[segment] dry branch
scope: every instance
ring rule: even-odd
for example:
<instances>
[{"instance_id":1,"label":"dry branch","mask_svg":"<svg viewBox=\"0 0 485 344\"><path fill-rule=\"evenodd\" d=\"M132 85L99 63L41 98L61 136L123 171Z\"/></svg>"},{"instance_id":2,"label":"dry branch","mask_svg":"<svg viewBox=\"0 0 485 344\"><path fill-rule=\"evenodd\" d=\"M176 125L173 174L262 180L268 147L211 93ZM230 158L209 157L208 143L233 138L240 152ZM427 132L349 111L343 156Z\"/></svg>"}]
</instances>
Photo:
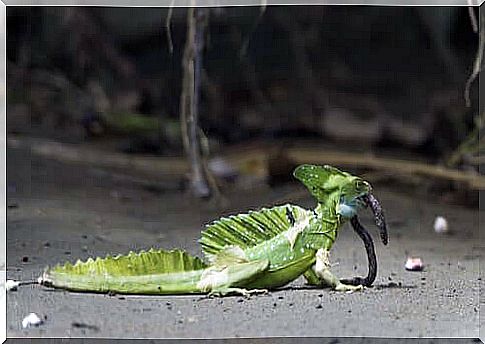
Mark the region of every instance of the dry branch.
<instances>
[{"instance_id":1,"label":"dry branch","mask_svg":"<svg viewBox=\"0 0 485 344\"><path fill-rule=\"evenodd\" d=\"M363 168L389 172L399 176L414 176L427 177L454 182L462 183L472 189L481 190L485 190L485 177L478 174L447 168L441 166L397 159L381 158L373 156L367 156L362 154L322 151L315 149L298 148L288 149L288 155L290 159L297 163L314 163L327 164L345 167L350 167Z\"/></svg>"},{"instance_id":2,"label":"dry branch","mask_svg":"<svg viewBox=\"0 0 485 344\"><path fill-rule=\"evenodd\" d=\"M196 197L202 197L217 196L219 193L216 185L213 181L207 168L201 150L201 139L199 123L199 115L202 73L202 57L204 42L205 28L207 24L207 18L208 10L204 8L189 8L187 15L187 34L183 60L183 86L180 105L183 142L191 167L191 179L190 183L192 191Z\"/></svg>"},{"instance_id":3,"label":"dry branch","mask_svg":"<svg viewBox=\"0 0 485 344\"><path fill-rule=\"evenodd\" d=\"M143 157L105 151L73 144L66 144L38 139L32 140L10 137L7 143L9 147L29 149L32 154L60 161L99 167L128 170L134 173L141 173L145 175L159 178L163 176L169 177L185 175L190 169L188 162L182 157ZM389 173L396 176L420 177L433 178L437 180L462 183L464 187L474 190L485 190L485 177L478 174L418 162L337 151L325 149L302 147L291 147L286 150L287 157L296 164L310 163L335 165L344 168L360 168ZM269 158L270 150L259 145L245 149L230 150L222 157L239 170L249 165L254 165L257 161L264 169L259 174L267 174L266 164Z\"/></svg>"}]
</instances>

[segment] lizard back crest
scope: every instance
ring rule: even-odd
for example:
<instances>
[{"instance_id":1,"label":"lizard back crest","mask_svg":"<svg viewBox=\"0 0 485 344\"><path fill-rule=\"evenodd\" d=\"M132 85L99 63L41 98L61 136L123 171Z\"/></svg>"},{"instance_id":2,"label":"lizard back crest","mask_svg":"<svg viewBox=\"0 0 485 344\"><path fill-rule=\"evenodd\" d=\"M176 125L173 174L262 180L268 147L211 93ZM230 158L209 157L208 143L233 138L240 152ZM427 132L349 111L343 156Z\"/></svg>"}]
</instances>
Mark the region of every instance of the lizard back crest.
<instances>
[{"instance_id":1,"label":"lizard back crest","mask_svg":"<svg viewBox=\"0 0 485 344\"><path fill-rule=\"evenodd\" d=\"M209 224L202 233L199 242L205 255L210 256L217 254L230 246L237 246L244 250L244 249L255 246L263 242L271 239L281 233L286 231L294 224L295 218L299 218L305 214L307 210L294 205L282 205L270 208L263 208L260 210L221 218Z\"/></svg>"},{"instance_id":2,"label":"lizard back crest","mask_svg":"<svg viewBox=\"0 0 485 344\"><path fill-rule=\"evenodd\" d=\"M67 263L62 266L58 265L52 268L48 268L44 274L50 278L53 278L58 275L81 275L102 276L106 275L119 276L132 276L190 271L206 268L206 264L200 259L192 256L181 250L170 250L172 251L150 249L149 251L142 251L138 253L131 252L127 255L110 256L110 254L104 258L89 259L85 261L78 260L75 264Z\"/></svg>"}]
</instances>

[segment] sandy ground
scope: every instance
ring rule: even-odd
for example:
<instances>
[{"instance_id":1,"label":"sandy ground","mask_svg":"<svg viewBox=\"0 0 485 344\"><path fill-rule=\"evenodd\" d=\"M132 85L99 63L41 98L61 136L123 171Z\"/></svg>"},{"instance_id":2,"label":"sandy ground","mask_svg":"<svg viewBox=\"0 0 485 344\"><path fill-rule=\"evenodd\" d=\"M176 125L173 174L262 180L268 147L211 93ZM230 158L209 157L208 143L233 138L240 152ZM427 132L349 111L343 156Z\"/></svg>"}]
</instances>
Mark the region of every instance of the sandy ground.
<instances>
[{"instance_id":1,"label":"sandy ground","mask_svg":"<svg viewBox=\"0 0 485 344\"><path fill-rule=\"evenodd\" d=\"M202 338L281 336L339 337L479 337L479 257L484 251L478 240L479 212L472 209L434 203L379 187L376 192L385 209L390 229L390 243L388 248L376 241L379 271L375 285L361 293L347 294L307 287L301 278L285 289L250 298L234 297L211 299L195 296L113 296L67 292L34 286L28 286L7 294L7 337ZM290 185L273 190L262 187L232 194L230 208L222 212L207 204L195 202L169 185L154 192L127 178L100 170L40 160L21 150L8 150L7 278L26 280L38 277L45 266L75 259L154 247L182 247L194 254L200 254L196 241L203 224L223 213L232 213L270 204L299 189L298 185ZM343 278L366 273L366 261L363 245L347 225L342 230L331 256L336 274ZM436 215L446 216L454 235L443 236L433 233L432 223ZM407 255L420 256L427 266L423 272L405 272L404 263ZM22 329L21 321L31 311L45 318L44 324L36 328ZM329 339L328 343L359 343L376 342L357 339ZM363 223L375 234L369 215L365 214ZM305 206L312 206L311 198L294 201ZM442 341L423 339L421 343L437 343ZM304 343L318 342L309 338Z\"/></svg>"}]
</instances>

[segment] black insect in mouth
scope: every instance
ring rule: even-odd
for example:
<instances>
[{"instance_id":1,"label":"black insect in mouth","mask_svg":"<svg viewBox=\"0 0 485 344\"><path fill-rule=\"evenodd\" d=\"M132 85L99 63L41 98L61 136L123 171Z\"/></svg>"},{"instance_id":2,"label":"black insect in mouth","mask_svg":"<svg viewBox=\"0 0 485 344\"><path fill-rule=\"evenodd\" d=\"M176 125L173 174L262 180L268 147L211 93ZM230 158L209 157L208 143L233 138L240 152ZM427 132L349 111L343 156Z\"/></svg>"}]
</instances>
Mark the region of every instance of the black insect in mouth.
<instances>
[{"instance_id":1,"label":"black insect in mouth","mask_svg":"<svg viewBox=\"0 0 485 344\"><path fill-rule=\"evenodd\" d=\"M374 221L379 230L381 240L384 245L388 245L388 233L384 215L381 204L375 197L371 192L366 195L362 197L367 206L372 210L374 217Z\"/></svg>"},{"instance_id":2,"label":"black insect in mouth","mask_svg":"<svg viewBox=\"0 0 485 344\"><path fill-rule=\"evenodd\" d=\"M357 285L371 286L376 278L377 272L377 260L375 252L373 240L371 236L364 226L360 223L357 214L350 219L352 227L362 240L366 249L368 260L368 273L366 277L355 277L352 279L346 279L340 281L343 283ZM388 245L388 236L387 227L382 208L379 201L370 193L365 194L356 198L356 203L365 208L369 207L372 211L374 216L374 221L379 230L381 240L384 245Z\"/></svg>"}]
</instances>

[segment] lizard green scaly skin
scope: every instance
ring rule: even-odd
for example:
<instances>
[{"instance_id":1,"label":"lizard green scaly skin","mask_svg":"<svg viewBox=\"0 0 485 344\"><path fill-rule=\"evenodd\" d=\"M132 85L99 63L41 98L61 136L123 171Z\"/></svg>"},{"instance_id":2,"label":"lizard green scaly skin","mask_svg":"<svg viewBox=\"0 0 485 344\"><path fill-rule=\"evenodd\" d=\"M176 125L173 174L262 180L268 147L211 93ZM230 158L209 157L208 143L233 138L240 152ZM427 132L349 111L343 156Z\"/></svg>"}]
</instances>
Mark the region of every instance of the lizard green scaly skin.
<instances>
[{"instance_id":1,"label":"lizard green scaly skin","mask_svg":"<svg viewBox=\"0 0 485 344\"><path fill-rule=\"evenodd\" d=\"M304 184L317 201L316 209L309 210L290 204L272 207L219 219L206 227L200 240L206 261L193 257L182 251L153 250L121 256L85 261L47 269L39 279L40 284L72 290L137 294L170 294L207 293L211 295L244 294L258 293L283 286L303 275L310 284L328 286L339 291L351 291L362 290L364 285L371 285L375 278L376 263L372 240L365 229L359 223L356 214L359 208L370 206L374 213L377 224L381 232L382 241L387 245L387 232L383 215L378 201L372 196L370 184L358 177L329 166L302 165L294 170L294 176ZM365 243L370 263L368 278L357 278L344 284L330 272L329 252L336 239L339 228L348 220Z\"/></svg>"}]
</instances>

